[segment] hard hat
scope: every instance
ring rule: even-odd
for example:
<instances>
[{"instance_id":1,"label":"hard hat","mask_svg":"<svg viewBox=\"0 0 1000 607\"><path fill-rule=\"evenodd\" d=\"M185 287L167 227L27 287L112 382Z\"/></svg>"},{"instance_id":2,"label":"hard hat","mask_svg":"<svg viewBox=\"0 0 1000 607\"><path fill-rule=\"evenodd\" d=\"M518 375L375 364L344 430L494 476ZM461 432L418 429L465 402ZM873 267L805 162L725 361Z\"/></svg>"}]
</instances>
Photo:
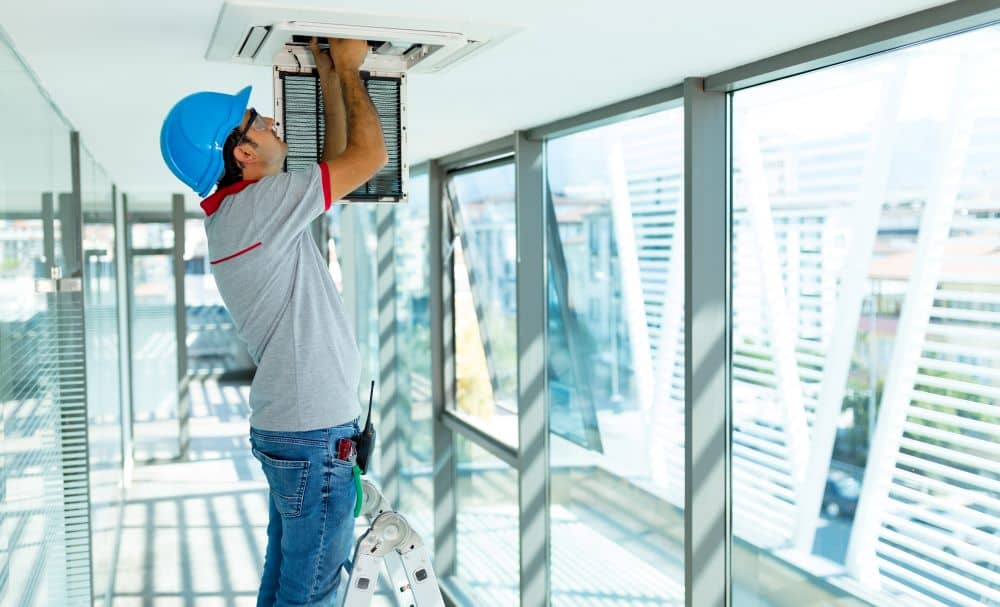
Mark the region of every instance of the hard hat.
<instances>
[{"instance_id":1,"label":"hard hat","mask_svg":"<svg viewBox=\"0 0 1000 607\"><path fill-rule=\"evenodd\" d=\"M247 106L252 86L247 86L234 95L214 92L200 92L189 95L175 104L163 122L160 135L160 144L162 157L173 174L203 197L207 195L218 180L224 170L223 147L230 132L240 124Z\"/></svg>"}]
</instances>

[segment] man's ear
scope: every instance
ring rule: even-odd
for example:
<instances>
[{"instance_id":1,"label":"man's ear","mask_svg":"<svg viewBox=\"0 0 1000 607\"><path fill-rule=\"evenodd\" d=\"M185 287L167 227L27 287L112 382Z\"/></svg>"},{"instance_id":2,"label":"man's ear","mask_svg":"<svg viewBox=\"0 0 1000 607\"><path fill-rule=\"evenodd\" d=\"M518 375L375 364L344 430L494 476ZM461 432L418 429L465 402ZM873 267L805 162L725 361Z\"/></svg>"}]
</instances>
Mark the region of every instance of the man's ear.
<instances>
[{"instance_id":1,"label":"man's ear","mask_svg":"<svg viewBox=\"0 0 1000 607\"><path fill-rule=\"evenodd\" d=\"M242 165L250 164L256 161L257 157L256 153L251 146L244 144L240 144L233 149L234 158Z\"/></svg>"}]
</instances>

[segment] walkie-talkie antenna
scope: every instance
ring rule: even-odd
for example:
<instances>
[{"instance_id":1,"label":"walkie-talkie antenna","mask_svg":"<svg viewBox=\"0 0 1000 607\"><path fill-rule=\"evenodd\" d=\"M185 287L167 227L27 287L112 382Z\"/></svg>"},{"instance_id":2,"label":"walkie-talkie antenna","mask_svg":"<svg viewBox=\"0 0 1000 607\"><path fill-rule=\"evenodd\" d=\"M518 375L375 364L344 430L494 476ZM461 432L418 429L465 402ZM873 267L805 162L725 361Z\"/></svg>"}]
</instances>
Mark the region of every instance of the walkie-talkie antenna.
<instances>
[{"instance_id":1,"label":"walkie-talkie antenna","mask_svg":"<svg viewBox=\"0 0 1000 607\"><path fill-rule=\"evenodd\" d=\"M370 430L372 421L372 406L375 383L372 379L370 389L370 394L368 414L364 430L366 433Z\"/></svg>"}]
</instances>

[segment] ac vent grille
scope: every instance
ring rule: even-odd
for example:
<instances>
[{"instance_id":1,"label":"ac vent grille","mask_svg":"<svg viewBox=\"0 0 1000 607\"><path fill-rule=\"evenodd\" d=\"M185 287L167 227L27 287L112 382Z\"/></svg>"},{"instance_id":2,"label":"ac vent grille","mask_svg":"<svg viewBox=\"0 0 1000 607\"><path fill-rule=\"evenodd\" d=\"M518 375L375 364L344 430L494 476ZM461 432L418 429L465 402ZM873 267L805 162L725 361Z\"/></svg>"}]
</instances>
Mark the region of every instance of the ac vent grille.
<instances>
[{"instance_id":1,"label":"ac vent grille","mask_svg":"<svg viewBox=\"0 0 1000 607\"><path fill-rule=\"evenodd\" d=\"M322 153L325 128L323 100L316 73L278 71L281 95L278 101L283 136L288 148L285 165L286 170L307 169L318 161ZM350 194L346 199L354 201L405 201L405 134L402 115L403 77L372 75L362 71L362 78L379 118L387 148L388 162L371 180Z\"/></svg>"}]
</instances>

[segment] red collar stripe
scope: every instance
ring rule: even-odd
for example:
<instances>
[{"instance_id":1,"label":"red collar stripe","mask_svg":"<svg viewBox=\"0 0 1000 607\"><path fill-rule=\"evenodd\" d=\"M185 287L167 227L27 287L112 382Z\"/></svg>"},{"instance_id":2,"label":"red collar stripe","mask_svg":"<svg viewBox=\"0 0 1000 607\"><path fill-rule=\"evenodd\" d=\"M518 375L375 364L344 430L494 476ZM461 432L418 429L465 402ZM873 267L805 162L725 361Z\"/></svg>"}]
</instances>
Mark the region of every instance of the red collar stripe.
<instances>
[{"instance_id":1,"label":"red collar stripe","mask_svg":"<svg viewBox=\"0 0 1000 607\"><path fill-rule=\"evenodd\" d=\"M200 205L207 217L213 215L219 208L226 197L239 192L258 180L244 180L219 189L210 196L202 201Z\"/></svg>"}]
</instances>

